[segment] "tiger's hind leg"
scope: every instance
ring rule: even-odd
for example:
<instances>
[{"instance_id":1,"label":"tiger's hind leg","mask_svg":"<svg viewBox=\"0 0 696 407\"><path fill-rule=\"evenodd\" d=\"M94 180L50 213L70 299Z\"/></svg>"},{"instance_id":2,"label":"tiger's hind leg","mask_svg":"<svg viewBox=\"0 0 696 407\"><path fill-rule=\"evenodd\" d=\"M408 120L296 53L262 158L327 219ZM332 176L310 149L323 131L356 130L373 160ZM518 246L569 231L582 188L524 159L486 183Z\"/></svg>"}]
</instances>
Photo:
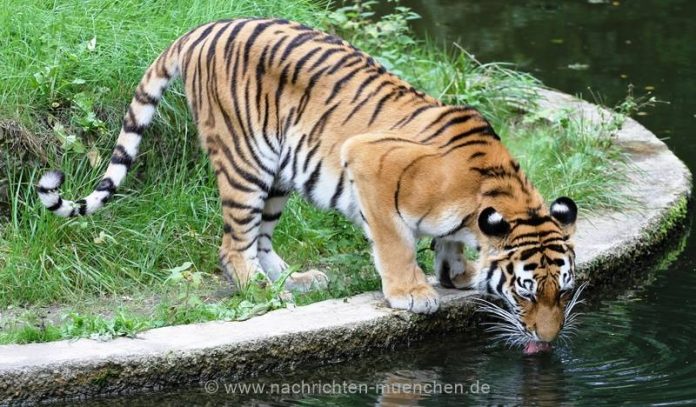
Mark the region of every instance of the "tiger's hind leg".
<instances>
[{"instance_id":1,"label":"tiger's hind leg","mask_svg":"<svg viewBox=\"0 0 696 407\"><path fill-rule=\"evenodd\" d=\"M222 208L224 227L219 259L224 275L240 289L246 287L256 274L264 274L258 256L258 244L263 210L268 187L272 182L273 177L247 164L242 170L243 163L234 161L235 157L218 135L205 138L205 143L217 178Z\"/></svg>"},{"instance_id":2,"label":"tiger's hind leg","mask_svg":"<svg viewBox=\"0 0 696 407\"><path fill-rule=\"evenodd\" d=\"M258 244L258 255L260 263L267 277L272 281L276 281L288 268L287 264L274 250L272 244L273 232L280 219L283 209L289 198L289 192L275 189L271 189L265 202L261 218L261 223ZM285 286L288 290L306 292L314 288L325 288L329 280L324 273L316 270L310 270L305 272L296 272L291 274L285 281Z\"/></svg>"},{"instance_id":3,"label":"tiger's hind leg","mask_svg":"<svg viewBox=\"0 0 696 407\"><path fill-rule=\"evenodd\" d=\"M459 289L474 288L476 284L477 271L473 261L466 261L464 250L464 244L460 242L448 241L442 239L434 238L432 245L435 251L434 270L440 285L445 288L455 288Z\"/></svg>"}]
</instances>

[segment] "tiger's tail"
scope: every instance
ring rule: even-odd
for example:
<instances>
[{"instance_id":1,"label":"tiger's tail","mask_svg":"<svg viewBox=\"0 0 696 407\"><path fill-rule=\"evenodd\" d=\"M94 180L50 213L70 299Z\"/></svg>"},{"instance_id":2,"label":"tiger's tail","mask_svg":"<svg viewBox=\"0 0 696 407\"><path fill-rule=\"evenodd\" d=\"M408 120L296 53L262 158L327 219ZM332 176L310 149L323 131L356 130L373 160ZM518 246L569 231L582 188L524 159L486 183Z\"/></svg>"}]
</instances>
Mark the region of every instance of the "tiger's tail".
<instances>
[{"instance_id":1,"label":"tiger's tail","mask_svg":"<svg viewBox=\"0 0 696 407\"><path fill-rule=\"evenodd\" d=\"M143 132L151 124L156 107L169 83L180 75L179 58L180 47L177 40L149 66L141 80L125 115L120 133L108 167L103 177L92 193L85 198L73 201L63 199L58 191L64 180L64 174L59 171L51 171L44 174L39 181L36 188L42 203L48 210L61 217L69 217L89 215L101 208L115 193L117 188L124 179L136 156Z\"/></svg>"}]
</instances>

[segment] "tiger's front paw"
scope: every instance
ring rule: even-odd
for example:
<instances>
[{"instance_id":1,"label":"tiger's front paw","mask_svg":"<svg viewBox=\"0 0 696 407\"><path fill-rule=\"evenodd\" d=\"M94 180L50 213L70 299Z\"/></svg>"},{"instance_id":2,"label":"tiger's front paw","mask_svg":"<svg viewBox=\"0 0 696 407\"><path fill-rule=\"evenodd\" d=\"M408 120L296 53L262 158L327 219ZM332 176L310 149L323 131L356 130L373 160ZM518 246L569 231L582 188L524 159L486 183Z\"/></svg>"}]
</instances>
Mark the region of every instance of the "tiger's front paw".
<instances>
[{"instance_id":1,"label":"tiger's front paw","mask_svg":"<svg viewBox=\"0 0 696 407\"><path fill-rule=\"evenodd\" d=\"M453 288L462 289L476 289L480 283L479 280L481 275L478 271L475 265L471 262L467 262L465 268L466 271L464 273L458 274L451 278L451 283Z\"/></svg>"},{"instance_id":2,"label":"tiger's front paw","mask_svg":"<svg viewBox=\"0 0 696 407\"><path fill-rule=\"evenodd\" d=\"M388 303L391 308L402 309L421 314L430 314L435 312L439 308L440 302L439 294L427 283L422 283L406 289L396 290L392 290L385 295Z\"/></svg>"}]
</instances>

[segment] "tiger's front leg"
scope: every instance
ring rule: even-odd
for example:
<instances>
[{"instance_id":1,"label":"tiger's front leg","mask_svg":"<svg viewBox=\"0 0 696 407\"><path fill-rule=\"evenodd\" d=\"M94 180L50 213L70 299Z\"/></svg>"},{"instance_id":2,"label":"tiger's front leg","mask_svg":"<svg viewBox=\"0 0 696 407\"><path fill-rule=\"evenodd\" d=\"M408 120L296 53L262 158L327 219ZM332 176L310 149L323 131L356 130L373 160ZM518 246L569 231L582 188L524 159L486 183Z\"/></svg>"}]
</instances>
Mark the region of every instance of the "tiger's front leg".
<instances>
[{"instance_id":1,"label":"tiger's front leg","mask_svg":"<svg viewBox=\"0 0 696 407\"><path fill-rule=\"evenodd\" d=\"M439 308L440 302L439 295L427 281L423 272L416 262L416 233L406 223L395 208L394 203L395 171L389 171L389 163L384 164L386 160L380 158L382 151L374 145L375 138L369 135L355 137L347 142L342 148L342 161L360 210L363 227L368 238L372 241L374 260L381 279L384 296L390 307L420 313L429 314L434 312ZM395 159L401 161L403 156L394 155Z\"/></svg>"},{"instance_id":2,"label":"tiger's front leg","mask_svg":"<svg viewBox=\"0 0 696 407\"><path fill-rule=\"evenodd\" d=\"M380 205L377 201L379 197L374 189L356 180L354 184L359 191L361 210L364 218L363 225L367 235L372 240L374 261L381 278L383 293L390 307L420 313L431 314L439 308L439 295L427 281L423 272L416 262L415 243L415 235L393 214L384 213L384 205Z\"/></svg>"}]
</instances>

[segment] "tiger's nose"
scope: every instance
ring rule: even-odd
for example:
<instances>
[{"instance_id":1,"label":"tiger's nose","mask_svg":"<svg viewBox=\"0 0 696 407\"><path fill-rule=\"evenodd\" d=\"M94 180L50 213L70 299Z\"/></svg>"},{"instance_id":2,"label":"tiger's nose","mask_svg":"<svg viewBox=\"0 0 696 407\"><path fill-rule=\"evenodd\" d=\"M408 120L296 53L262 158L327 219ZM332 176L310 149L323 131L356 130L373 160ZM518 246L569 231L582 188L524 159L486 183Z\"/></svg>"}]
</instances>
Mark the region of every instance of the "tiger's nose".
<instances>
[{"instance_id":1,"label":"tiger's nose","mask_svg":"<svg viewBox=\"0 0 696 407\"><path fill-rule=\"evenodd\" d=\"M552 324L538 324L535 331L536 335L540 341L546 342L550 342L554 340L558 335L561 327L557 327Z\"/></svg>"},{"instance_id":2,"label":"tiger's nose","mask_svg":"<svg viewBox=\"0 0 696 407\"><path fill-rule=\"evenodd\" d=\"M544 329L537 329L536 332L537 337L540 341L545 342L550 342L554 340L558 335L558 330Z\"/></svg>"}]
</instances>

